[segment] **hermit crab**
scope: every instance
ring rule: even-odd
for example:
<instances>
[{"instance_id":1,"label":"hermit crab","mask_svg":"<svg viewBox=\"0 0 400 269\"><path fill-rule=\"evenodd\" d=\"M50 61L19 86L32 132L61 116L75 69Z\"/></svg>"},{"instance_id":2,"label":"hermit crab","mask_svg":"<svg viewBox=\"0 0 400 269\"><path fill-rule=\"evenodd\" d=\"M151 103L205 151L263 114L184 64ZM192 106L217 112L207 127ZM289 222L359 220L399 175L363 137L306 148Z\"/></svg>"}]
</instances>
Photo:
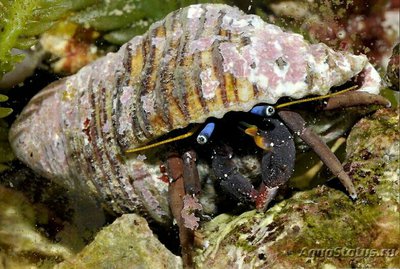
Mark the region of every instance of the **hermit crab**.
<instances>
[{"instance_id":1,"label":"hermit crab","mask_svg":"<svg viewBox=\"0 0 400 269\"><path fill-rule=\"evenodd\" d=\"M323 142L306 125L297 112L289 110L291 102L299 102L307 97L326 98L322 109L364 104L389 105L379 94L380 77L364 56L335 51L323 44L308 44L301 35L285 32L279 27L266 23L259 16L245 14L237 8L218 4L192 5L173 12L151 26L146 34L134 38L115 53L111 53L83 68L75 75L62 79L46 87L31 100L11 128L9 138L17 157L43 176L63 183L72 188L87 190L101 199L107 207L118 213L135 211L143 213L160 222L170 221L171 215L168 200L168 180L182 178L191 182L186 184L186 192L194 195L200 191L195 179L203 180L211 174L220 181L222 188L241 201L255 204L258 209L265 209L279 187L287 181L293 170L295 150L293 136L298 135L313 149L344 184L351 197L356 198L356 190L340 163ZM217 139L240 130L253 137L255 143L264 154L261 161L263 179L258 189L253 186L232 162L234 144L241 142L233 140L229 143ZM356 90L335 92L346 83L352 84ZM200 153L196 159L194 151L188 149L192 145L194 150L209 151L208 155ZM198 172L195 164L203 162L205 168ZM220 126L237 126L225 130ZM214 133L227 131L222 137ZM208 160L201 159L201 156L210 156Z\"/></svg>"}]
</instances>

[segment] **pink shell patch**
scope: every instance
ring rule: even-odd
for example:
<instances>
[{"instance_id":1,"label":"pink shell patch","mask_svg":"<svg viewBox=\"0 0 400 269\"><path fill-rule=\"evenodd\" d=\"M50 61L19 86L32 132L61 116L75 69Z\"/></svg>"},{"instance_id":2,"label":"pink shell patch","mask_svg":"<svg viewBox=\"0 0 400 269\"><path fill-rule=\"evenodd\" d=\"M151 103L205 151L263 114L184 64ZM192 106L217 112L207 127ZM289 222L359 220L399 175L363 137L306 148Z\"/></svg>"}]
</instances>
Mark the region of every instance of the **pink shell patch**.
<instances>
[{"instance_id":1,"label":"pink shell patch","mask_svg":"<svg viewBox=\"0 0 400 269\"><path fill-rule=\"evenodd\" d=\"M215 95L215 91L217 87L218 87L220 83L216 80L213 80L211 76L212 72L211 69L205 69L207 70L201 72L200 77L202 84L202 88L201 86L203 97L206 99L212 99Z\"/></svg>"}]
</instances>

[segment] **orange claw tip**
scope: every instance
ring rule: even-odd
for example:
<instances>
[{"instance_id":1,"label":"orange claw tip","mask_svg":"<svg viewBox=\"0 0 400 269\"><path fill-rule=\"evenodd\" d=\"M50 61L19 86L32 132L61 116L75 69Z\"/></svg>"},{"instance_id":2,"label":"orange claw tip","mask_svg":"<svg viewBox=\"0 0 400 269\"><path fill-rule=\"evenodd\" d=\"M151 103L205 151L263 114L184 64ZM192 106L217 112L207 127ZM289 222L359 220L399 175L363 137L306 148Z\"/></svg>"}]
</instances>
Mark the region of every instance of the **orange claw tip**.
<instances>
[{"instance_id":1,"label":"orange claw tip","mask_svg":"<svg viewBox=\"0 0 400 269\"><path fill-rule=\"evenodd\" d=\"M260 148L264 150L269 151L271 150L271 148L268 144L264 137L263 137L259 135L255 135L257 136L254 136L254 140L256 145Z\"/></svg>"},{"instance_id":2,"label":"orange claw tip","mask_svg":"<svg viewBox=\"0 0 400 269\"><path fill-rule=\"evenodd\" d=\"M258 133L258 129L257 126L252 126L250 127L246 129L245 128L245 133L250 136L255 137L256 137Z\"/></svg>"}]
</instances>

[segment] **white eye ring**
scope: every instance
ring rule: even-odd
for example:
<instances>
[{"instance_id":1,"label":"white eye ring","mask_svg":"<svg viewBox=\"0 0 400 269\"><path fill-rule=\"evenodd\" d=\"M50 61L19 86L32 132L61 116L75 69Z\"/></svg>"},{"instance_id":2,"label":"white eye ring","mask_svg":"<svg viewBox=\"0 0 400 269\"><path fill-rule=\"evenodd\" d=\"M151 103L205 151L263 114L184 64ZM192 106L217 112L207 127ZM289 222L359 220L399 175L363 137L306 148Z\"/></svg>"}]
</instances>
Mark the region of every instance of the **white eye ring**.
<instances>
[{"instance_id":1,"label":"white eye ring","mask_svg":"<svg viewBox=\"0 0 400 269\"><path fill-rule=\"evenodd\" d=\"M265 113L265 115L269 117L274 115L275 113L275 108L272 106L266 106Z\"/></svg>"},{"instance_id":2,"label":"white eye ring","mask_svg":"<svg viewBox=\"0 0 400 269\"><path fill-rule=\"evenodd\" d=\"M201 130L196 139L197 143L202 145L207 143L213 132L215 128L215 123L213 122L208 122L202 130Z\"/></svg>"},{"instance_id":3,"label":"white eye ring","mask_svg":"<svg viewBox=\"0 0 400 269\"><path fill-rule=\"evenodd\" d=\"M198 144L202 145L207 143L208 142L208 138L204 135L198 135L196 139Z\"/></svg>"}]
</instances>

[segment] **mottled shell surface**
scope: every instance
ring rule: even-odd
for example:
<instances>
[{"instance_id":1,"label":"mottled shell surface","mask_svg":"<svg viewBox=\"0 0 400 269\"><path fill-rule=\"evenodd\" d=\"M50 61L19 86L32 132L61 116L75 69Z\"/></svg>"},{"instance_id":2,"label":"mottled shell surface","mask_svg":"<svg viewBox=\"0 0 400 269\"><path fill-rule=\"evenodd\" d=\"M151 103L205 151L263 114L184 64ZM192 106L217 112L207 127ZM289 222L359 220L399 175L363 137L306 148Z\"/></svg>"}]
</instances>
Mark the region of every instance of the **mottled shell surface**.
<instances>
[{"instance_id":1,"label":"mottled shell surface","mask_svg":"<svg viewBox=\"0 0 400 269\"><path fill-rule=\"evenodd\" d=\"M173 12L160 21L153 24L146 34L134 38L115 53L111 53L83 68L76 74L49 85L32 99L11 128L10 140L17 156L36 171L45 176L75 187L82 185L89 188L116 212L140 211L147 212L159 222L170 218L167 197L167 185L158 178L161 174L157 163L136 154L125 155L125 149L137 147L173 130L184 127L191 123L200 123L211 117L220 118L229 111L249 111L255 104L262 103L274 104L281 97L301 98L312 94L322 95L328 93L330 88L342 84L363 71L365 76L362 90L378 93L380 78L364 56L356 56L349 53L336 52L323 44L309 44L298 34L284 32L281 28L262 21L258 16L245 14L236 8L225 5L209 4L191 6Z\"/></svg>"}]
</instances>

